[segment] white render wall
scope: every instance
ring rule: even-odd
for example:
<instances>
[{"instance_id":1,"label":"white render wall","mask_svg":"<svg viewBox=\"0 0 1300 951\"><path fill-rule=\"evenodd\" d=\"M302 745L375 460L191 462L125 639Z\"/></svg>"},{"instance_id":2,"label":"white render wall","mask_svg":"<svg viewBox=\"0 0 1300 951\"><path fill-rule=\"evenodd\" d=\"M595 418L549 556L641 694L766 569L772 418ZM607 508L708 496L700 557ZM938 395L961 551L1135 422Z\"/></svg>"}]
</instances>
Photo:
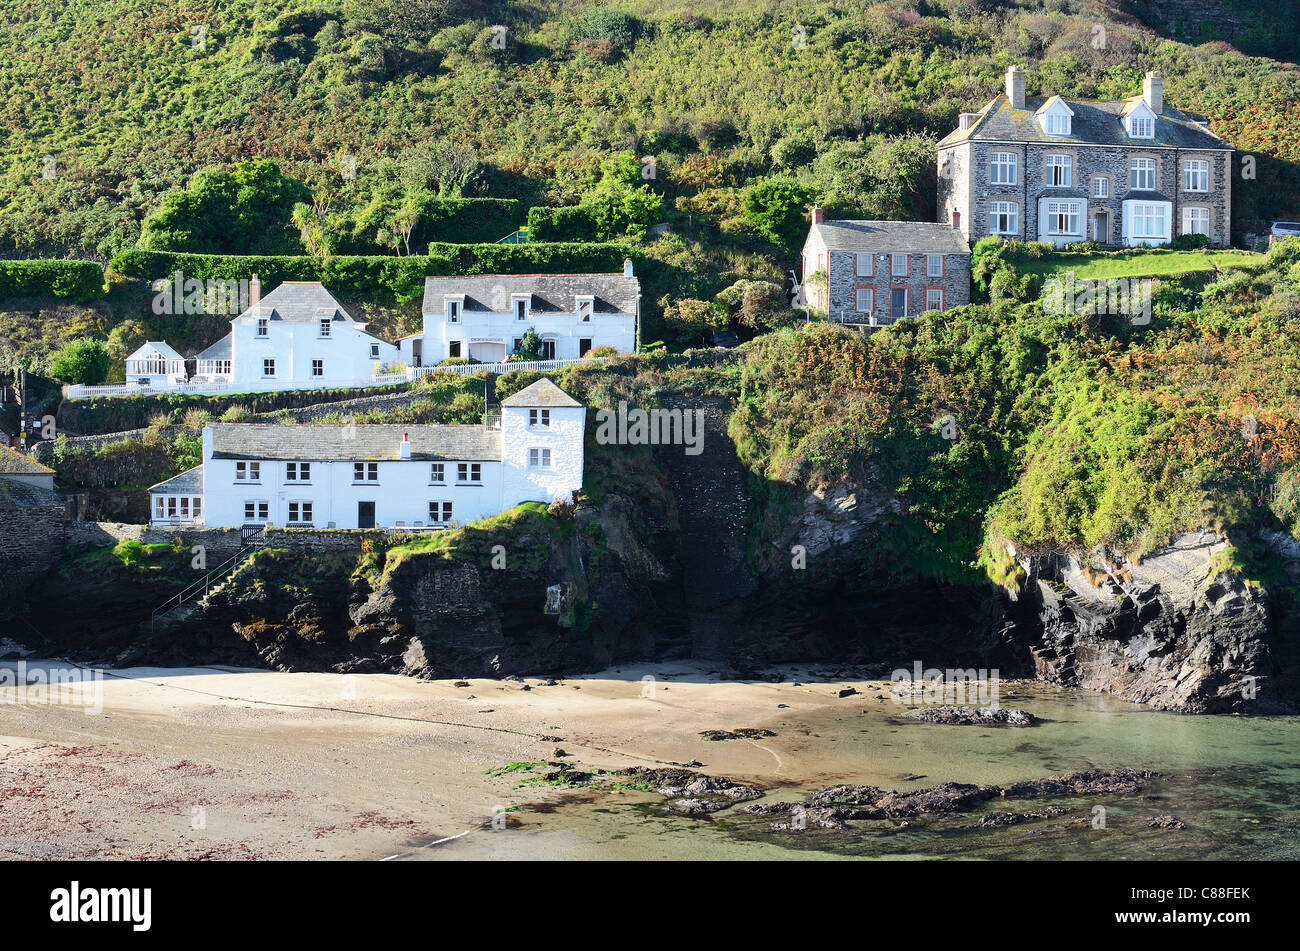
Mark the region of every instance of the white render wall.
<instances>
[{"instance_id":1,"label":"white render wall","mask_svg":"<svg viewBox=\"0 0 1300 951\"><path fill-rule=\"evenodd\" d=\"M511 506L525 500L549 501L570 499L572 493L581 489L584 467L585 407L550 408L550 427L529 427L529 407L502 406L502 439L504 470L504 493ZM551 469L529 468L529 448L551 448Z\"/></svg>"},{"instance_id":2,"label":"white render wall","mask_svg":"<svg viewBox=\"0 0 1300 951\"><path fill-rule=\"evenodd\" d=\"M390 364L400 358L398 347L364 332L348 321L333 321L330 338L320 337L318 323L270 320L267 337L257 337L257 319L232 321L232 382L253 390L266 383L295 381L308 385L320 385L321 381L362 383L372 378L377 368ZM268 358L276 360L275 377L263 377L263 361ZM323 377L312 377L312 362L317 359L323 360ZM378 360L369 356L373 344L380 346Z\"/></svg>"},{"instance_id":3,"label":"white render wall","mask_svg":"<svg viewBox=\"0 0 1300 951\"><path fill-rule=\"evenodd\" d=\"M204 464L204 523L210 527L236 527L249 524L244 515L244 501L268 501L268 521L277 527L288 524L289 501L313 502L312 525L323 529L333 522L336 528L358 528L358 502L375 501L376 527L388 528L403 520L408 527L418 521L430 524L428 508L429 501L452 501L454 522L462 524L495 514L523 500L503 501L501 462L482 461L482 485L457 485L455 462L445 462L446 485L430 485L430 462L419 460L379 461L379 482L354 484L352 462L311 462L311 483L285 481L286 461L262 461L258 484L236 483L236 461L208 459ZM252 524L262 524L255 517Z\"/></svg>"},{"instance_id":4,"label":"white render wall","mask_svg":"<svg viewBox=\"0 0 1300 951\"><path fill-rule=\"evenodd\" d=\"M555 339L555 359L578 359L581 339L590 339L592 347L611 346L621 353L629 353L635 350L636 318L634 314L595 313L586 323L581 321L576 313L530 313L523 321L508 313L471 312L462 312L457 322L450 322L445 312L423 314L423 365L434 365L449 357L448 344L454 340L461 342L461 356L468 358L476 342L498 344L504 347L503 360L514 350L514 341L532 328L544 339ZM411 340L402 343L402 356L409 361L411 356Z\"/></svg>"}]
</instances>

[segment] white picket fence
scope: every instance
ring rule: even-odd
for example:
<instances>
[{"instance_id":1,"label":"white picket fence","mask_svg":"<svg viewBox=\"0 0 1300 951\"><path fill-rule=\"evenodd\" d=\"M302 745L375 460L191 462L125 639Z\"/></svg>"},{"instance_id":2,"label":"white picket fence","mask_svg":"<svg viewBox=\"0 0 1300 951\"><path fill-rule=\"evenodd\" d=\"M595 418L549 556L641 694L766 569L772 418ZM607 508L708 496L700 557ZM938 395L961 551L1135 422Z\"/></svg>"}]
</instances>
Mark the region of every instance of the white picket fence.
<instances>
[{"instance_id":1,"label":"white picket fence","mask_svg":"<svg viewBox=\"0 0 1300 951\"><path fill-rule=\"evenodd\" d=\"M188 383L156 388L133 383L94 385L71 384L65 387L65 397L70 400L106 397L121 397L175 393L198 394L244 393L323 389L346 389L393 385L411 382L421 376L442 372L463 375L486 371L497 375L512 370L552 371L569 364L602 361L606 357L585 357L577 359L486 363L408 368L403 371L375 375L362 380L259 381L254 384L239 384L227 382Z\"/></svg>"}]
</instances>

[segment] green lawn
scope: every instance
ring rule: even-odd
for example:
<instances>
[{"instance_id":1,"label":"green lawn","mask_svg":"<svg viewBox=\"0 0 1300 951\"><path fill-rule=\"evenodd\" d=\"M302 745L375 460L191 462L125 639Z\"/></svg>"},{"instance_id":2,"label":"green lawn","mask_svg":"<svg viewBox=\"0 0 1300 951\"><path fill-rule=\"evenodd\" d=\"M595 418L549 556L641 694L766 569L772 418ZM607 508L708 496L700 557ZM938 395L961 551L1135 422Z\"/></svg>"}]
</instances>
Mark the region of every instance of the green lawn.
<instances>
[{"instance_id":1,"label":"green lawn","mask_svg":"<svg viewBox=\"0 0 1300 951\"><path fill-rule=\"evenodd\" d=\"M1192 251L1150 250L1114 253L1052 253L1040 258L1016 257L1015 266L1018 271L1037 275L1044 278L1073 271L1077 279L1097 279L1156 276L1236 268L1255 268L1264 260L1264 254L1235 250L1207 250Z\"/></svg>"}]
</instances>

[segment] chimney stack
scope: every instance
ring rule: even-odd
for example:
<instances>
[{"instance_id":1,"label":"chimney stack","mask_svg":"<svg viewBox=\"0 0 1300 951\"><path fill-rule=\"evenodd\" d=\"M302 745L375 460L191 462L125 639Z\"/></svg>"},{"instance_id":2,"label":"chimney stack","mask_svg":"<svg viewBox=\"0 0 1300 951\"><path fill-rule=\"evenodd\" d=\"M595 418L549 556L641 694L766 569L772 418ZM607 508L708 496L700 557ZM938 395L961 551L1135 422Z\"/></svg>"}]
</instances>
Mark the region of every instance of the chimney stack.
<instances>
[{"instance_id":1,"label":"chimney stack","mask_svg":"<svg viewBox=\"0 0 1300 951\"><path fill-rule=\"evenodd\" d=\"M404 432L402 438L399 450L399 459L409 460L411 457L411 446L408 438L408 434Z\"/></svg>"},{"instance_id":2,"label":"chimney stack","mask_svg":"<svg viewBox=\"0 0 1300 951\"><path fill-rule=\"evenodd\" d=\"M257 274L254 272L249 282L249 300L250 306L255 306L260 302L261 292L261 285L260 280Z\"/></svg>"},{"instance_id":3,"label":"chimney stack","mask_svg":"<svg viewBox=\"0 0 1300 951\"><path fill-rule=\"evenodd\" d=\"M630 278L634 277L634 269L632 260L629 258L625 258L623 265L623 274L625 278Z\"/></svg>"},{"instance_id":4,"label":"chimney stack","mask_svg":"<svg viewBox=\"0 0 1300 951\"><path fill-rule=\"evenodd\" d=\"M1147 71L1143 85L1143 99L1148 107L1157 114L1161 114L1163 110L1163 79L1158 71Z\"/></svg>"},{"instance_id":5,"label":"chimney stack","mask_svg":"<svg viewBox=\"0 0 1300 951\"><path fill-rule=\"evenodd\" d=\"M1013 65L1007 68L1005 91L1012 108L1023 110L1025 106L1025 75L1020 66Z\"/></svg>"},{"instance_id":6,"label":"chimney stack","mask_svg":"<svg viewBox=\"0 0 1300 951\"><path fill-rule=\"evenodd\" d=\"M813 204L811 211L811 224L821 224L824 220L824 213L822 208L818 204Z\"/></svg>"}]
</instances>

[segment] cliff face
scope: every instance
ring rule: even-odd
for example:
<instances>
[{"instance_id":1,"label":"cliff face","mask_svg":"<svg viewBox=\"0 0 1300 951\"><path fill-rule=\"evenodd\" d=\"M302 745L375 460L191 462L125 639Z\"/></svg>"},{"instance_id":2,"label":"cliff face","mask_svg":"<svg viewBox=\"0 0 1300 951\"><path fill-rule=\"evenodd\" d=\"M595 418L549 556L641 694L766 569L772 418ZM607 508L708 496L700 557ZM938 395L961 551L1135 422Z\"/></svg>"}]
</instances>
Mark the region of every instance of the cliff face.
<instances>
[{"instance_id":1,"label":"cliff face","mask_svg":"<svg viewBox=\"0 0 1300 951\"><path fill-rule=\"evenodd\" d=\"M1186 533L1169 546L1136 561L1059 554L1019 560L1026 574L1011 611L1016 620L1017 639L1030 647L1038 677L1052 682L1112 693L1127 700L1183 712L1277 712L1294 708L1295 613L1288 601L1249 581L1227 564L1228 541L1215 533ZM1286 558L1278 546L1272 553L1289 566L1300 565L1300 558Z\"/></svg>"},{"instance_id":2,"label":"cliff face","mask_svg":"<svg viewBox=\"0 0 1300 951\"><path fill-rule=\"evenodd\" d=\"M687 406L705 410L705 452L692 457L673 445L648 450L600 446L589 458L589 501L572 512L531 512L465 530L461 549L419 542L380 553L265 550L201 603L165 620L150 637L141 621L161 593L142 598L94 579L96 656L187 663L253 658L279 670L392 671L426 678L572 673L635 659L697 657L749 675L770 664L804 662L883 667L983 668L1101 691L1168 710L1269 712L1290 709L1300 662L1300 616L1286 596L1248 582L1229 565L1224 538L1193 533L1137 562L1062 554L1018 559L1026 576L1013 596L990 585L953 586L896 577L879 556L887 523L906 517L895 497L847 482L809 493L754 484L739 462L725 433L725 405L701 399ZM1300 542L1283 533L1261 539L1292 580L1300 579ZM77 593L63 590L63 604L82 603Z\"/></svg>"}]
</instances>

